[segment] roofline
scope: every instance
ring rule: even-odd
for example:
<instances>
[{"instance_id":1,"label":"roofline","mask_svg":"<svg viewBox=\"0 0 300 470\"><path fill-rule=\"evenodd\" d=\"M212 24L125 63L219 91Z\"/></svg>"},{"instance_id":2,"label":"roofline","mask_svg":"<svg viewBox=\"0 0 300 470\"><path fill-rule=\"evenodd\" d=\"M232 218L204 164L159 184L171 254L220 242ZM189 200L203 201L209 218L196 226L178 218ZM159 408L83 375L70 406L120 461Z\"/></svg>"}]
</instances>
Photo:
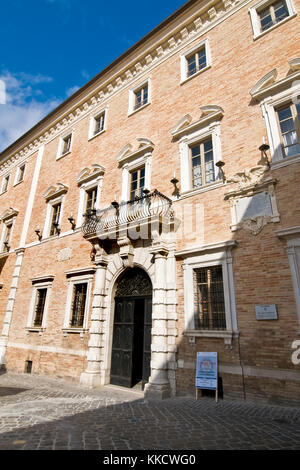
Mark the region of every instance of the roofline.
<instances>
[{"instance_id":1,"label":"roofline","mask_svg":"<svg viewBox=\"0 0 300 470\"><path fill-rule=\"evenodd\" d=\"M169 23L199 0L189 0L185 3L157 26L144 36L137 42L118 57L100 72L78 90L55 108L30 129L11 144L0 153L0 161L5 160L5 154L9 153L10 154L13 148L28 138L30 134L46 123L48 119L66 106L66 105L70 103L83 92L119 63L147 40L162 29Z\"/></svg>"}]
</instances>

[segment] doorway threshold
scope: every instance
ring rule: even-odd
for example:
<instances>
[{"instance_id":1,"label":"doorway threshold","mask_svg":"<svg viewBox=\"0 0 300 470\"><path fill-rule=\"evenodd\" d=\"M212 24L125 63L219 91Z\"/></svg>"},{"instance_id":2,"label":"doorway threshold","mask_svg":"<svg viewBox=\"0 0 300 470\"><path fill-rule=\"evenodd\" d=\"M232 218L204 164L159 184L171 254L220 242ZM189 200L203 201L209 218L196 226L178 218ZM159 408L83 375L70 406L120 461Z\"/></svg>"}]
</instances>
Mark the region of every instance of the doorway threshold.
<instances>
[{"instance_id":1,"label":"doorway threshold","mask_svg":"<svg viewBox=\"0 0 300 470\"><path fill-rule=\"evenodd\" d=\"M135 394L141 397L145 396L144 395L144 392L140 389L124 387L118 385L108 384L103 387L108 388L109 388L113 390L118 390L123 392L127 392L133 394Z\"/></svg>"}]
</instances>

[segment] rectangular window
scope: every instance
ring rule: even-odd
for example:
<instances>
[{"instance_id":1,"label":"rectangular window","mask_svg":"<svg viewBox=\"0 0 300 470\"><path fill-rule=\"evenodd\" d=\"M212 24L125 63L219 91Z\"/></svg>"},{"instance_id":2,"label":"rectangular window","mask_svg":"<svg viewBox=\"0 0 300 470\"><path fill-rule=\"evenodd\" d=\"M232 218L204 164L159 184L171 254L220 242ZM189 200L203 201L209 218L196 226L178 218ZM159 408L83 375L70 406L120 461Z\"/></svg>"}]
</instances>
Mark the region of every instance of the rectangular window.
<instances>
[{"instance_id":1,"label":"rectangular window","mask_svg":"<svg viewBox=\"0 0 300 470\"><path fill-rule=\"evenodd\" d=\"M70 151L71 146L72 134L71 134L63 138L62 155Z\"/></svg>"},{"instance_id":2,"label":"rectangular window","mask_svg":"<svg viewBox=\"0 0 300 470\"><path fill-rule=\"evenodd\" d=\"M71 328L72 327L82 328L84 323L84 318L86 306L87 288L87 283L79 283L74 285L73 290L72 313L70 324Z\"/></svg>"},{"instance_id":3,"label":"rectangular window","mask_svg":"<svg viewBox=\"0 0 300 470\"><path fill-rule=\"evenodd\" d=\"M192 163L192 180L193 188L195 188L214 182L215 180L214 158L213 153L212 138L209 138L200 143L197 144L190 147Z\"/></svg>"},{"instance_id":4,"label":"rectangular window","mask_svg":"<svg viewBox=\"0 0 300 470\"><path fill-rule=\"evenodd\" d=\"M88 212L94 209L95 209L96 202L97 198L97 187L91 189L86 191L86 212Z\"/></svg>"},{"instance_id":5,"label":"rectangular window","mask_svg":"<svg viewBox=\"0 0 300 470\"><path fill-rule=\"evenodd\" d=\"M135 101L134 110L138 109L148 103L148 84L135 91Z\"/></svg>"},{"instance_id":6,"label":"rectangular window","mask_svg":"<svg viewBox=\"0 0 300 470\"><path fill-rule=\"evenodd\" d=\"M50 234L48 235L52 236L58 234L59 234L59 225L61 209L61 203L59 203L52 206L52 217L51 219Z\"/></svg>"},{"instance_id":7,"label":"rectangular window","mask_svg":"<svg viewBox=\"0 0 300 470\"><path fill-rule=\"evenodd\" d=\"M10 248L10 240L13 223L10 223L6 225L5 230L4 238L3 243L3 252L9 252Z\"/></svg>"},{"instance_id":8,"label":"rectangular window","mask_svg":"<svg viewBox=\"0 0 300 470\"><path fill-rule=\"evenodd\" d=\"M145 187L145 167L141 167L141 168L132 172L131 173L130 197L131 202L132 201L137 197L141 197L143 194L143 190Z\"/></svg>"},{"instance_id":9,"label":"rectangular window","mask_svg":"<svg viewBox=\"0 0 300 470\"><path fill-rule=\"evenodd\" d=\"M258 13L261 29L262 32L270 28L281 21L289 16L289 12L285 0L283 0L272 4L260 11Z\"/></svg>"},{"instance_id":10,"label":"rectangular window","mask_svg":"<svg viewBox=\"0 0 300 470\"><path fill-rule=\"evenodd\" d=\"M95 135L103 131L104 130L105 118L105 112L94 118L94 135Z\"/></svg>"},{"instance_id":11,"label":"rectangular window","mask_svg":"<svg viewBox=\"0 0 300 470\"><path fill-rule=\"evenodd\" d=\"M23 181L24 179L25 168L25 164L21 166L20 166L18 170L17 184L18 183L19 183Z\"/></svg>"},{"instance_id":12,"label":"rectangular window","mask_svg":"<svg viewBox=\"0 0 300 470\"><path fill-rule=\"evenodd\" d=\"M195 298L195 325L196 329L215 330L226 330L226 324L225 308L223 282L222 266L210 266L212 267L198 268L194 270L194 280L196 293Z\"/></svg>"},{"instance_id":13,"label":"rectangular window","mask_svg":"<svg viewBox=\"0 0 300 470\"><path fill-rule=\"evenodd\" d=\"M300 104L292 104L284 106L283 108L277 110L277 114L278 118L281 136L281 140L284 157L289 157L295 155L300 154Z\"/></svg>"},{"instance_id":14,"label":"rectangular window","mask_svg":"<svg viewBox=\"0 0 300 470\"><path fill-rule=\"evenodd\" d=\"M186 57L187 63L187 77L189 77L207 66L206 54L206 50L204 46L203 48L189 56Z\"/></svg>"},{"instance_id":15,"label":"rectangular window","mask_svg":"<svg viewBox=\"0 0 300 470\"><path fill-rule=\"evenodd\" d=\"M10 175L7 175L3 180L2 188L2 192L3 192L7 191L9 182Z\"/></svg>"},{"instance_id":16,"label":"rectangular window","mask_svg":"<svg viewBox=\"0 0 300 470\"><path fill-rule=\"evenodd\" d=\"M47 288L38 288L36 294L35 314L34 321L34 326L37 327L42 326L43 317L45 308L46 297L47 293Z\"/></svg>"}]
</instances>

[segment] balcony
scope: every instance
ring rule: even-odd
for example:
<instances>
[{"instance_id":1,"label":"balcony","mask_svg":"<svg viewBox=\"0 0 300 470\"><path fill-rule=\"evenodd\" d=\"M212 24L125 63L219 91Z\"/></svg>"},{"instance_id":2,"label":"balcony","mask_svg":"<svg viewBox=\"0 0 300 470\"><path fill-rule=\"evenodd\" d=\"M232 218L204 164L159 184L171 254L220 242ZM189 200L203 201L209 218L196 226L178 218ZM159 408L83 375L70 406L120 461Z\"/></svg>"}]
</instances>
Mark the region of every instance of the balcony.
<instances>
[{"instance_id":1,"label":"balcony","mask_svg":"<svg viewBox=\"0 0 300 470\"><path fill-rule=\"evenodd\" d=\"M163 231L168 230L169 223L173 218L172 200L167 197L155 189L152 193L144 191L144 195L131 201L118 203L114 201L109 207L102 210L92 210L85 214L85 221L82 228L85 238L90 239L96 238L103 239L116 239L126 236L131 239L136 239L140 238L145 239L153 238L155 232L159 234Z\"/></svg>"}]
</instances>

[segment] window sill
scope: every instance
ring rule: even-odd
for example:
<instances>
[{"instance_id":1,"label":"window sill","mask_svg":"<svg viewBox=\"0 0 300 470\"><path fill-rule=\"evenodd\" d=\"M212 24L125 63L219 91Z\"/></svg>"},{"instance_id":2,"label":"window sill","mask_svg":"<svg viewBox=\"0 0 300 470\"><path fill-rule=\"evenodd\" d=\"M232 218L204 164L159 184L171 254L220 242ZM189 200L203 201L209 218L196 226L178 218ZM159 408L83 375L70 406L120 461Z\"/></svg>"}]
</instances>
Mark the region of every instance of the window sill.
<instances>
[{"instance_id":1,"label":"window sill","mask_svg":"<svg viewBox=\"0 0 300 470\"><path fill-rule=\"evenodd\" d=\"M144 105L139 107L139 108L132 110L129 111L128 116L129 117L134 114L145 108L151 104L151 101L148 102Z\"/></svg>"},{"instance_id":2,"label":"window sill","mask_svg":"<svg viewBox=\"0 0 300 470\"><path fill-rule=\"evenodd\" d=\"M68 334L79 334L81 338L83 338L85 333L86 333L90 330L82 328L81 328L69 327L71 328L63 328L62 330L65 337L67 337Z\"/></svg>"},{"instance_id":3,"label":"window sill","mask_svg":"<svg viewBox=\"0 0 300 470\"><path fill-rule=\"evenodd\" d=\"M260 38L269 32L272 31L281 25L285 23L296 16L297 16L297 13L295 13L290 16L279 22L274 25L266 30L255 36L253 38L254 41Z\"/></svg>"},{"instance_id":4,"label":"window sill","mask_svg":"<svg viewBox=\"0 0 300 470\"><path fill-rule=\"evenodd\" d=\"M298 154L290 157L286 157L280 160L271 162L271 170L272 170L300 162L300 154Z\"/></svg>"},{"instance_id":5,"label":"window sill","mask_svg":"<svg viewBox=\"0 0 300 470\"><path fill-rule=\"evenodd\" d=\"M59 160L68 155L71 153L71 150L68 151L62 154L57 156L56 159L57 160Z\"/></svg>"},{"instance_id":6,"label":"window sill","mask_svg":"<svg viewBox=\"0 0 300 470\"><path fill-rule=\"evenodd\" d=\"M22 179L22 180L17 182L12 186L15 187L22 183L23 181L24 183L24 179Z\"/></svg>"},{"instance_id":7,"label":"window sill","mask_svg":"<svg viewBox=\"0 0 300 470\"><path fill-rule=\"evenodd\" d=\"M45 328L43 327L37 327L31 326L33 327L26 327L27 334L29 334L31 332L39 333L40 337L42 334L45 330Z\"/></svg>"},{"instance_id":8,"label":"window sill","mask_svg":"<svg viewBox=\"0 0 300 470\"><path fill-rule=\"evenodd\" d=\"M189 81L195 77L199 75L207 70L211 68L211 65L207 65L207 66L201 69L195 73L181 80L180 85L182 85Z\"/></svg>"},{"instance_id":9,"label":"window sill","mask_svg":"<svg viewBox=\"0 0 300 470\"><path fill-rule=\"evenodd\" d=\"M88 138L88 141L90 141L97 137L105 132L106 129L104 129L98 132L99 133L94 134Z\"/></svg>"},{"instance_id":10,"label":"window sill","mask_svg":"<svg viewBox=\"0 0 300 470\"><path fill-rule=\"evenodd\" d=\"M230 346L231 346L233 337L239 335L231 330L187 330L184 332L184 336L191 337L212 338L216 339L217 338L224 339L224 341L225 345Z\"/></svg>"},{"instance_id":11,"label":"window sill","mask_svg":"<svg viewBox=\"0 0 300 470\"><path fill-rule=\"evenodd\" d=\"M194 189L183 192L178 199L179 200L196 195L218 188L224 185L225 183L222 181L218 181L198 188L194 188Z\"/></svg>"},{"instance_id":12,"label":"window sill","mask_svg":"<svg viewBox=\"0 0 300 470\"><path fill-rule=\"evenodd\" d=\"M1 192L0 195L0 196L8 192L7 188L6 190Z\"/></svg>"}]
</instances>

